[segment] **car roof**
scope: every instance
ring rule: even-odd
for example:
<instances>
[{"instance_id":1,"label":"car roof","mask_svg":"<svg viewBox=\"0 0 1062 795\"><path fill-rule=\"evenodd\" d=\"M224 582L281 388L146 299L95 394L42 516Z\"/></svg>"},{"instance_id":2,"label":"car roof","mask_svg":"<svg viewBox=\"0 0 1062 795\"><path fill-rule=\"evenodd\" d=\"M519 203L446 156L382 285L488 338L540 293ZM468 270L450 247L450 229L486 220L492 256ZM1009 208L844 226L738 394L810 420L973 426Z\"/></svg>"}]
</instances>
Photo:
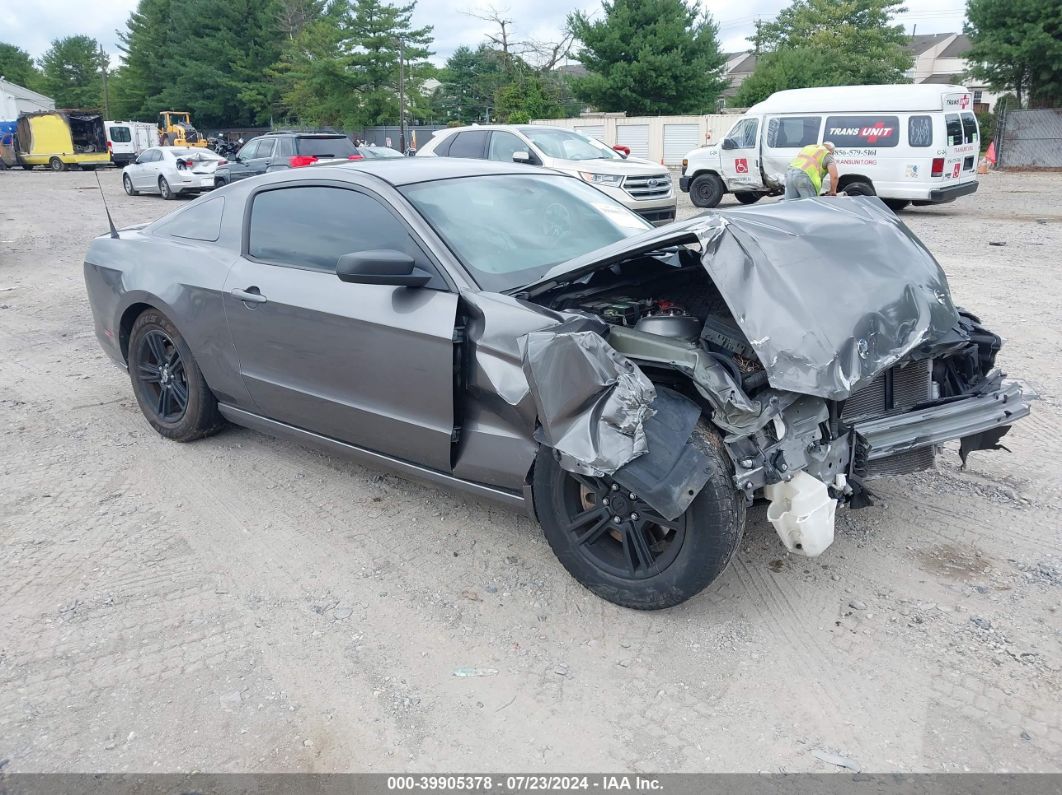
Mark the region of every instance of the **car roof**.
<instances>
[{"instance_id":1,"label":"car roof","mask_svg":"<svg viewBox=\"0 0 1062 795\"><path fill-rule=\"evenodd\" d=\"M436 131L433 135L437 135L440 133L446 133L481 130L497 130L510 131L517 130L522 131L531 128L538 130L557 130L567 132L573 132L573 130L552 125L543 125L527 123L528 124L497 124L469 125L460 127L448 128Z\"/></svg>"},{"instance_id":2,"label":"car roof","mask_svg":"<svg viewBox=\"0 0 1062 795\"><path fill-rule=\"evenodd\" d=\"M562 176L558 173L543 169L532 169L520 164L510 164L486 160L428 157L404 157L406 158L369 159L322 164L305 168L276 171L254 178L258 184L289 181L299 178L326 178L341 175L345 177L361 173L369 175L395 186L402 186L422 182L476 176L512 174L521 175L540 175L546 173Z\"/></svg>"}]
</instances>

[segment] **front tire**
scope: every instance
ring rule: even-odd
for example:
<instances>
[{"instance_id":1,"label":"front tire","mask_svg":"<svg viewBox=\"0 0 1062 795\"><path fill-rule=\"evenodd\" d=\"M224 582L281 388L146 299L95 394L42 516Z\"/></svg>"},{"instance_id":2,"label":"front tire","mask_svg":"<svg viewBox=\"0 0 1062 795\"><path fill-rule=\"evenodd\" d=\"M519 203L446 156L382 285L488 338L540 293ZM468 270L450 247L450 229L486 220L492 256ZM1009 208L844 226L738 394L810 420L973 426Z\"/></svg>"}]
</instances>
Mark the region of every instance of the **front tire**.
<instances>
[{"instance_id":1,"label":"front tire","mask_svg":"<svg viewBox=\"0 0 1062 795\"><path fill-rule=\"evenodd\" d=\"M701 174L694 178L690 185L689 193L692 203L699 208L713 208L718 205L726 191L725 186L720 177L714 174Z\"/></svg>"},{"instance_id":2,"label":"front tire","mask_svg":"<svg viewBox=\"0 0 1062 795\"><path fill-rule=\"evenodd\" d=\"M750 205L756 203L764 194L753 192L736 192L734 195L738 202L744 205Z\"/></svg>"},{"instance_id":3,"label":"front tire","mask_svg":"<svg viewBox=\"0 0 1062 795\"><path fill-rule=\"evenodd\" d=\"M123 177L123 186L126 193L131 196L138 196L138 191L134 189L131 179L127 173Z\"/></svg>"},{"instance_id":4,"label":"front tire","mask_svg":"<svg viewBox=\"0 0 1062 795\"><path fill-rule=\"evenodd\" d=\"M189 442L215 432L223 425L217 402L185 341L172 323L158 311L149 309L142 313L133 324L129 339L128 368L135 396L143 414L153 428L162 436L180 442Z\"/></svg>"},{"instance_id":5,"label":"front tire","mask_svg":"<svg viewBox=\"0 0 1062 795\"><path fill-rule=\"evenodd\" d=\"M158 185L160 194L164 200L173 200L177 197L164 176L159 176Z\"/></svg>"},{"instance_id":6,"label":"front tire","mask_svg":"<svg viewBox=\"0 0 1062 795\"><path fill-rule=\"evenodd\" d=\"M534 506L548 543L566 570L585 587L603 599L625 607L646 610L662 609L682 603L704 589L722 573L736 550L744 531L745 499L733 486L731 461L718 434L702 423L694 430L694 442L709 459L709 481L682 516L671 522L607 478L596 479L563 471L550 448L541 448L536 462L533 481Z\"/></svg>"},{"instance_id":7,"label":"front tire","mask_svg":"<svg viewBox=\"0 0 1062 795\"><path fill-rule=\"evenodd\" d=\"M54 172L61 172L67 170L67 166L60 158L52 156L49 161L49 167Z\"/></svg>"}]
</instances>

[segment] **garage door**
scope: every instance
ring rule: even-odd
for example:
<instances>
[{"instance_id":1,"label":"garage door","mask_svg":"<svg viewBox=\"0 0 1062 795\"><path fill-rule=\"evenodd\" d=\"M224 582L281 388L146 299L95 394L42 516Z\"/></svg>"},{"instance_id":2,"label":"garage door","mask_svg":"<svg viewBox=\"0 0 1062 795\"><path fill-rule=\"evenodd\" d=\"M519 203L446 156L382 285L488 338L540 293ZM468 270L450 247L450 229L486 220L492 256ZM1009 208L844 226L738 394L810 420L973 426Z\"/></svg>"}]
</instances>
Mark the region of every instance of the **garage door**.
<instances>
[{"instance_id":1,"label":"garage door","mask_svg":"<svg viewBox=\"0 0 1062 795\"><path fill-rule=\"evenodd\" d=\"M631 148L631 156L649 159L649 125L617 125L617 143Z\"/></svg>"},{"instance_id":2,"label":"garage door","mask_svg":"<svg viewBox=\"0 0 1062 795\"><path fill-rule=\"evenodd\" d=\"M576 126L575 129L578 133L590 138L596 138L604 143L605 129L604 125L587 125L585 126Z\"/></svg>"},{"instance_id":3,"label":"garage door","mask_svg":"<svg viewBox=\"0 0 1062 795\"><path fill-rule=\"evenodd\" d=\"M664 124L664 162L668 165L679 165L687 153L699 146L700 128L698 124Z\"/></svg>"}]
</instances>

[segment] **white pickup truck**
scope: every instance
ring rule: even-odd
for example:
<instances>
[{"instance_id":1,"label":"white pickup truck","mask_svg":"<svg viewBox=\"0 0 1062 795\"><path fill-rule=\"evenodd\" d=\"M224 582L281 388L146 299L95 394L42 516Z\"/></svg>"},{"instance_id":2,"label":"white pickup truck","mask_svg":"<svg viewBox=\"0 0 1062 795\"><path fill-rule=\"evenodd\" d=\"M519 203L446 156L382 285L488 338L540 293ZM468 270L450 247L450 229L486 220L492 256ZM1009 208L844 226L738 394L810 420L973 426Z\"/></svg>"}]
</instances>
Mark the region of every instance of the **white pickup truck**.
<instances>
[{"instance_id":1,"label":"white pickup truck","mask_svg":"<svg viewBox=\"0 0 1062 795\"><path fill-rule=\"evenodd\" d=\"M777 92L742 115L720 143L692 150L684 160L680 186L698 207L715 207L726 193L733 193L741 203L751 204L763 196L783 193L786 168L802 147L829 140L836 145L835 159L840 176L838 191L853 195L877 195L896 211L910 204L923 205L949 202L978 190L976 168L980 143L978 125L972 110L972 95L961 85L914 85L852 86L800 89Z\"/></svg>"}]
</instances>

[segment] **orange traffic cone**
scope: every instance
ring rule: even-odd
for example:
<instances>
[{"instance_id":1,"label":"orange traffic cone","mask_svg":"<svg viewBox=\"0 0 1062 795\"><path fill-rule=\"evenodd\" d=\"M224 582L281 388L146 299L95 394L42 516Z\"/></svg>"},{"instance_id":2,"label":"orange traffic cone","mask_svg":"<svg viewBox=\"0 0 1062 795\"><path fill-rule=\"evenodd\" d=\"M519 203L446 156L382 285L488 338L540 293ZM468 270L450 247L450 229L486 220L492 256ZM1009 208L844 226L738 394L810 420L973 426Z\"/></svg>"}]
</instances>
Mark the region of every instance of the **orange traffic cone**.
<instances>
[{"instance_id":1,"label":"orange traffic cone","mask_svg":"<svg viewBox=\"0 0 1062 795\"><path fill-rule=\"evenodd\" d=\"M993 140L989 146L986 152L986 160L994 167L997 161L995 146Z\"/></svg>"}]
</instances>

